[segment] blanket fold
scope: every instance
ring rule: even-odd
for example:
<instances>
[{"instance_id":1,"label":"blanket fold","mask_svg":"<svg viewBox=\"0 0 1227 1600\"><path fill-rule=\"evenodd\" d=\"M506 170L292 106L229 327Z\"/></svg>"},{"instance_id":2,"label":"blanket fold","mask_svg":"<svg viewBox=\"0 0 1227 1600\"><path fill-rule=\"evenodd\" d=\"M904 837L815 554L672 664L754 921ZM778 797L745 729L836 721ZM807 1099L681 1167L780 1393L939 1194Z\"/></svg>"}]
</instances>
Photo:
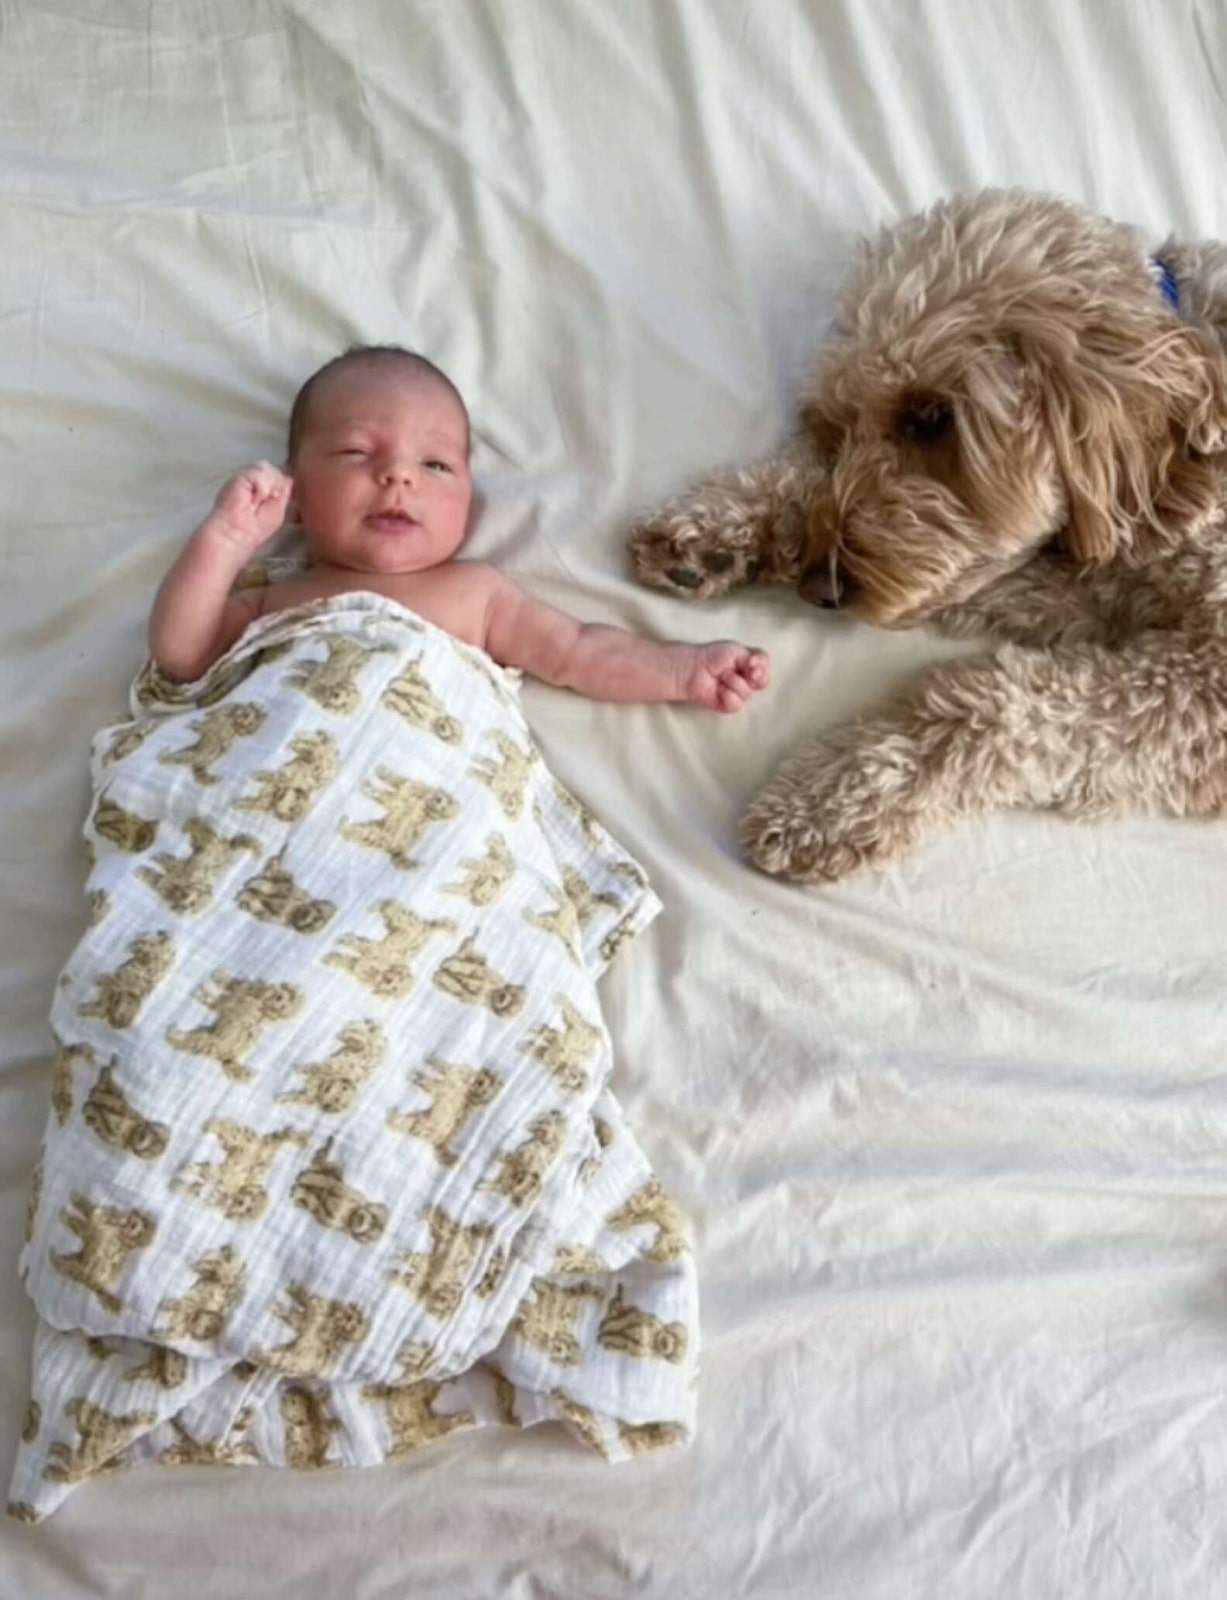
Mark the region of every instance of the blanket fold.
<instances>
[{"instance_id":1,"label":"blanket fold","mask_svg":"<svg viewBox=\"0 0 1227 1600\"><path fill-rule=\"evenodd\" d=\"M198 683L173 684L148 665L134 684L130 720L102 732L93 743L88 926L56 989L51 1107L20 1268L38 1313L31 1406L14 1473L9 1512L38 1521L80 1481L107 1467L145 1459L311 1466L374 1464L472 1423L557 1420L612 1461L690 1436L697 1326L694 1273L682 1218L652 1173L607 1086L612 1057L595 987L606 964L660 909L641 868L547 770L520 711L516 676L389 599L352 593L264 618Z\"/></svg>"}]
</instances>

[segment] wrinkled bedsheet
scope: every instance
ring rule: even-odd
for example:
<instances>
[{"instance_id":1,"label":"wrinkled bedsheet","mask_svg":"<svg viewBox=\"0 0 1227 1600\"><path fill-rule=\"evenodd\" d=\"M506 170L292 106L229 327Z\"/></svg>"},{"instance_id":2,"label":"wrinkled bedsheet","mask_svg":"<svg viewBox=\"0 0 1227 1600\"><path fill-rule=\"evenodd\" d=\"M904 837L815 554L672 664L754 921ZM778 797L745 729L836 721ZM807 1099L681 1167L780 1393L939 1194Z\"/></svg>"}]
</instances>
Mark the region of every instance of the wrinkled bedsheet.
<instances>
[{"instance_id":1,"label":"wrinkled bedsheet","mask_svg":"<svg viewBox=\"0 0 1227 1600\"><path fill-rule=\"evenodd\" d=\"M741 716L595 704L527 682L522 705L546 764L643 864L665 908L600 980L616 1098L662 1185L694 1225L702 1342L694 1442L613 1469L551 1427L460 1430L389 1466L305 1473L191 1465L94 1479L37 1528L0 1519L0 1594L55 1597L603 1597L1172 1600L1217 1595L1227 1559L1220 1499L1227 1472L1227 828L1137 817L1081 826L1021 811L953 831L890 873L813 891L766 880L738 859L734 824L745 801L804 737L874 704L924 664L963 650L926 632L886 636L766 592L692 608L630 584L623 537L632 513L706 468L775 447L858 235L956 188L1001 182L1055 189L1162 235L1227 236L1222 175L1227 17L1209 0L768 0L415 0L411 3L215 0L185 7L124 0L12 0L0 9L0 673L0 1200L8 1293L0 1299L0 1436L15 1459L28 1401L35 1318L16 1271L56 1058L47 1023L57 977L82 933L88 738L121 716L156 584L226 476L250 459L281 460L287 406L302 377L353 338L418 346L453 375L471 406L480 505L470 550L577 615L681 638L737 637L771 648L774 685Z\"/></svg>"}]
</instances>

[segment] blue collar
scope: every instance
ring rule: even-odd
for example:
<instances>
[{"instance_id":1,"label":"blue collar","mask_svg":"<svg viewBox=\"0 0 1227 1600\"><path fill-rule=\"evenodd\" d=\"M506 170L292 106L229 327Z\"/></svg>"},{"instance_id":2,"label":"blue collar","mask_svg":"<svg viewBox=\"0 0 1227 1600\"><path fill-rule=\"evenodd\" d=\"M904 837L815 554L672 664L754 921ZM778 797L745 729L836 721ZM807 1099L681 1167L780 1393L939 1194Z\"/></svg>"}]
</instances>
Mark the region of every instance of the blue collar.
<instances>
[{"instance_id":1,"label":"blue collar","mask_svg":"<svg viewBox=\"0 0 1227 1600\"><path fill-rule=\"evenodd\" d=\"M1161 294L1173 310L1179 310L1179 289L1175 278L1168 264L1160 258L1155 257L1150 260L1150 269Z\"/></svg>"}]
</instances>

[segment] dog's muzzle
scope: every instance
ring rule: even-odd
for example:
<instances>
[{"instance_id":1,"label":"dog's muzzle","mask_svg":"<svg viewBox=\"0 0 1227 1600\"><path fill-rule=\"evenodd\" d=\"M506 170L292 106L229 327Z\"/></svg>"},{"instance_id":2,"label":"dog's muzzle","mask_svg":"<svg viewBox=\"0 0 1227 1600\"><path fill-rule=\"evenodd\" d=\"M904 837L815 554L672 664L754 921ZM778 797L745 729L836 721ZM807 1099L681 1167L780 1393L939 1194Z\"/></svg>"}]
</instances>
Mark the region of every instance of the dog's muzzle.
<instances>
[{"instance_id":1,"label":"dog's muzzle","mask_svg":"<svg viewBox=\"0 0 1227 1600\"><path fill-rule=\"evenodd\" d=\"M798 587L798 592L803 599L812 604L828 609L836 609L847 604L851 597L853 585L848 575L839 563L835 553L831 552L828 558L812 563L803 570Z\"/></svg>"}]
</instances>

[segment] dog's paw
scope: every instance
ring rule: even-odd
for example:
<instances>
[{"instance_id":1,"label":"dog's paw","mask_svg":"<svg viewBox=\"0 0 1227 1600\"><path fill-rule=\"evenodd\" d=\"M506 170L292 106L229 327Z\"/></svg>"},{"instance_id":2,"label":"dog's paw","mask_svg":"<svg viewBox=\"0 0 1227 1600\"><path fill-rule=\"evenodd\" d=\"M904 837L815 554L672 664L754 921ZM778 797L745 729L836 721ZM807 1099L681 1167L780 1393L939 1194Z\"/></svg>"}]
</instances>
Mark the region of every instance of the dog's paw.
<instances>
[{"instance_id":1,"label":"dog's paw","mask_svg":"<svg viewBox=\"0 0 1227 1600\"><path fill-rule=\"evenodd\" d=\"M814 747L789 762L752 803L740 823L739 838L750 860L764 872L798 881L835 883L863 870L881 869L908 853L925 830L924 781L921 771L897 741L889 748L875 750L871 744L852 744L849 748Z\"/></svg>"},{"instance_id":2,"label":"dog's paw","mask_svg":"<svg viewBox=\"0 0 1227 1600\"><path fill-rule=\"evenodd\" d=\"M753 548L744 538L740 539L681 514L656 516L639 521L630 533L629 546L632 565L637 580L646 586L660 588L686 599L715 598L737 587L754 582L760 570Z\"/></svg>"}]
</instances>

